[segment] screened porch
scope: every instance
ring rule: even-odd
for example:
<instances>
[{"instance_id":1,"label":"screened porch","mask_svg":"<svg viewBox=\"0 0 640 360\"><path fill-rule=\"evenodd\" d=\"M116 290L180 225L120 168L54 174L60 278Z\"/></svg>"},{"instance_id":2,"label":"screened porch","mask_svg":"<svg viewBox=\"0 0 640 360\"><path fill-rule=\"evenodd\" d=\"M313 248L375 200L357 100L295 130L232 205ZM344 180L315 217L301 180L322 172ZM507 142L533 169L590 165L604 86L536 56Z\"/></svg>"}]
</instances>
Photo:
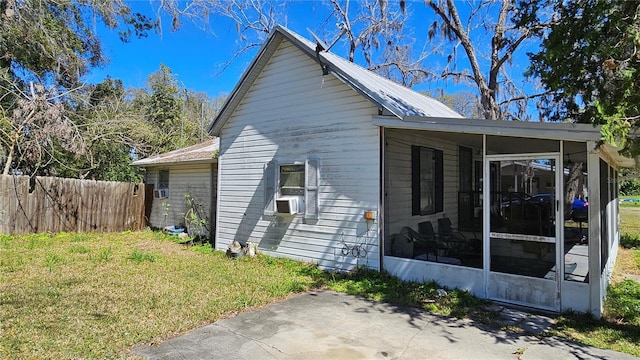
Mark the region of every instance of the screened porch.
<instances>
[{"instance_id":1,"label":"screened porch","mask_svg":"<svg viewBox=\"0 0 640 360\"><path fill-rule=\"evenodd\" d=\"M466 289L480 297L556 311L572 309L579 311L594 311L603 295L599 288L613 265L617 243L617 172L606 152L595 148L596 130L583 129L578 135L567 132L565 140L538 134L536 138L521 136L530 129L510 134L456 132L452 131L386 127L382 132L384 137L383 184L384 225L383 264L385 269L408 280L435 281L446 287Z\"/></svg>"}]
</instances>

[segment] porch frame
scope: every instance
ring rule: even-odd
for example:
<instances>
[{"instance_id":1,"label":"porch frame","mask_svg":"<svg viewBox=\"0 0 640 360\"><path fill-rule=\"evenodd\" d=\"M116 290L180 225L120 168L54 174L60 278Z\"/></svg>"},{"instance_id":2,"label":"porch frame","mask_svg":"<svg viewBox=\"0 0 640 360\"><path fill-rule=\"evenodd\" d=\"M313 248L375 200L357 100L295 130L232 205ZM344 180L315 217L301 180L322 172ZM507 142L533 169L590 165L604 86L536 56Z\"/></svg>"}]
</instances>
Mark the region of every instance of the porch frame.
<instances>
[{"instance_id":1,"label":"porch frame","mask_svg":"<svg viewBox=\"0 0 640 360\"><path fill-rule=\"evenodd\" d=\"M557 280L560 305L560 311L572 309L589 312L599 317L601 313L608 280L602 278L600 258L601 239L600 192L595 189L600 189L600 160L604 159L610 168L630 167L633 161L618 154L617 149L607 144L596 147L600 137L600 128L585 124L562 124L509 122L507 127L504 122L480 119L463 119L408 117L403 119L386 116L375 116L372 122L381 128L381 165L380 226L379 230L381 269L402 269L402 273L398 275L409 280L438 280L438 274L459 274L459 281L442 283L443 286L456 287L469 290L476 296L487 298L488 292L490 253L490 201L483 201L483 269L424 262L417 260L385 256L384 243L386 204L385 154L386 150L384 146L385 128L439 132L473 134L482 136L483 179L487 179L489 172L489 162L487 158L487 136L518 137L537 139L557 140L559 144L560 168L564 169L564 140L584 143L587 150L587 167L589 195L589 272L590 278L588 284L572 283L564 279L564 246L563 231L556 231L557 244L556 257L556 264L562 268L557 271ZM607 224L609 236L613 235L611 244L619 242L615 237L619 235L615 219L617 212L612 210L607 212L611 221ZM588 300L573 306L570 300L562 294L577 296L585 291L588 285ZM461 280L477 279L477 272L481 272L482 287ZM483 181L483 197L490 193L489 181ZM564 181L558 181L560 194L564 194ZM559 210L560 215L564 221L563 201L560 201ZM557 174L562 180L562 170Z\"/></svg>"}]
</instances>

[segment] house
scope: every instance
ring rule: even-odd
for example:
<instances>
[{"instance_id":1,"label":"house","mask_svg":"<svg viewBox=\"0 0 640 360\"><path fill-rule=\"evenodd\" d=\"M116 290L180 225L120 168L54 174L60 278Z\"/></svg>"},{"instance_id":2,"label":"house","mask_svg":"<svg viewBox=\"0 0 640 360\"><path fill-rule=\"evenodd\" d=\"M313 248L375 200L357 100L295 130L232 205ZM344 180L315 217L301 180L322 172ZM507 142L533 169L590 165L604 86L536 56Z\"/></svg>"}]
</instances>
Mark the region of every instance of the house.
<instances>
[{"instance_id":1,"label":"house","mask_svg":"<svg viewBox=\"0 0 640 360\"><path fill-rule=\"evenodd\" d=\"M554 169L553 164L547 164L530 161L524 162L518 161L502 162L501 174L504 180L501 184L501 191L506 192L520 192L532 195L547 193L553 183ZM586 173L579 171L576 175L576 187L575 192L577 197L586 198ZM570 157L567 157L568 161L564 164L564 177L565 185L570 173L570 168L572 164Z\"/></svg>"},{"instance_id":2,"label":"house","mask_svg":"<svg viewBox=\"0 0 640 360\"><path fill-rule=\"evenodd\" d=\"M216 206L218 163L217 157L219 146L219 139L215 138L195 145L160 154L155 156L134 161L132 165L146 168L145 183L153 188L149 192L152 203L147 203L147 210L148 224L154 228L162 228L170 226L186 225L190 234L208 237L213 234L215 226L215 212Z\"/></svg>"},{"instance_id":3,"label":"house","mask_svg":"<svg viewBox=\"0 0 640 360\"><path fill-rule=\"evenodd\" d=\"M612 145L597 146L601 129L586 124L515 122L465 118L438 101L401 86L325 50L286 28L277 27L266 41L208 130L220 138L218 206L215 248L225 250L231 241L255 242L263 253L317 263L323 269L348 270L360 265L387 271L406 280L435 281L445 286L466 289L478 297L555 311L573 310L600 314L618 245L617 169L636 165L633 160L621 157ZM545 189L561 200L564 189L563 168L570 154L571 161L583 161L588 175L589 221L585 233L587 243L565 238L564 203L552 201L546 206L528 203L510 209L502 200L502 183L513 179L513 174L501 172L505 164L516 162L543 164L554 174L545 180Z\"/></svg>"}]
</instances>

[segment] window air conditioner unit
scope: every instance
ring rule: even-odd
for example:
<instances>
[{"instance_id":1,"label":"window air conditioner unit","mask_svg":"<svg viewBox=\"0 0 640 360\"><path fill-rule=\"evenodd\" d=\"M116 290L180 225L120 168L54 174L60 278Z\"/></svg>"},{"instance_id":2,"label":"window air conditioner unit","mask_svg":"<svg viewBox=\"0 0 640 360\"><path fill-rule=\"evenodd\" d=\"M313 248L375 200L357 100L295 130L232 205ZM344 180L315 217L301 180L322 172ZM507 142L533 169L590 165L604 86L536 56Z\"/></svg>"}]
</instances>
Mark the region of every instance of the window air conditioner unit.
<instances>
[{"instance_id":1,"label":"window air conditioner unit","mask_svg":"<svg viewBox=\"0 0 640 360\"><path fill-rule=\"evenodd\" d=\"M153 191L153 196L155 199L159 199L168 198L168 189L158 189Z\"/></svg>"},{"instance_id":2,"label":"window air conditioner unit","mask_svg":"<svg viewBox=\"0 0 640 360\"><path fill-rule=\"evenodd\" d=\"M276 207L277 213L286 214L296 214L298 209L297 199L293 198L290 198L286 199L277 199L276 202Z\"/></svg>"}]
</instances>

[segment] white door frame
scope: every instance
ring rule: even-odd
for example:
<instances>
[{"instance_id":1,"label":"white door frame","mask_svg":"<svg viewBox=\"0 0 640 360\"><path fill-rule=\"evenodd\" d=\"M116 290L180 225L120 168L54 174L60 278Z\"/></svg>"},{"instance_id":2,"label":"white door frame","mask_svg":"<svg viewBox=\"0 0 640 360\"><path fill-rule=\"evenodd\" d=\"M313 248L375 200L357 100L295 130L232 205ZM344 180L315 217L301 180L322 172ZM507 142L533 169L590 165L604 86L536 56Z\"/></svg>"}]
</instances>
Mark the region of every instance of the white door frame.
<instances>
[{"instance_id":1,"label":"white door frame","mask_svg":"<svg viewBox=\"0 0 640 360\"><path fill-rule=\"evenodd\" d=\"M559 152L512 154L486 155L486 136L483 142L485 146L483 160L484 167L483 196L483 210L484 214L483 237L487 241L483 241L485 293L487 298L547 309L560 312L561 306L560 295L562 283L564 277L563 254L563 226L564 218L562 201L564 184L563 182L562 141ZM512 299L496 299L492 294L493 287L501 284L495 284L496 278L507 277L515 279L522 278L522 286L531 286L536 283L546 287L547 291L551 291L550 286L541 283L550 281L523 276L508 274L501 274L494 276L490 269L491 256L490 252L491 244L490 218L491 214L490 203L491 196L490 191L491 187L490 164L493 161L526 160L538 160L540 159L550 159L555 160L555 219L555 262L556 276L554 289L553 304L541 304L534 301L520 301ZM538 236L533 236L532 239L548 242L549 238L543 239ZM517 237L526 241L527 235L521 235Z\"/></svg>"}]
</instances>

